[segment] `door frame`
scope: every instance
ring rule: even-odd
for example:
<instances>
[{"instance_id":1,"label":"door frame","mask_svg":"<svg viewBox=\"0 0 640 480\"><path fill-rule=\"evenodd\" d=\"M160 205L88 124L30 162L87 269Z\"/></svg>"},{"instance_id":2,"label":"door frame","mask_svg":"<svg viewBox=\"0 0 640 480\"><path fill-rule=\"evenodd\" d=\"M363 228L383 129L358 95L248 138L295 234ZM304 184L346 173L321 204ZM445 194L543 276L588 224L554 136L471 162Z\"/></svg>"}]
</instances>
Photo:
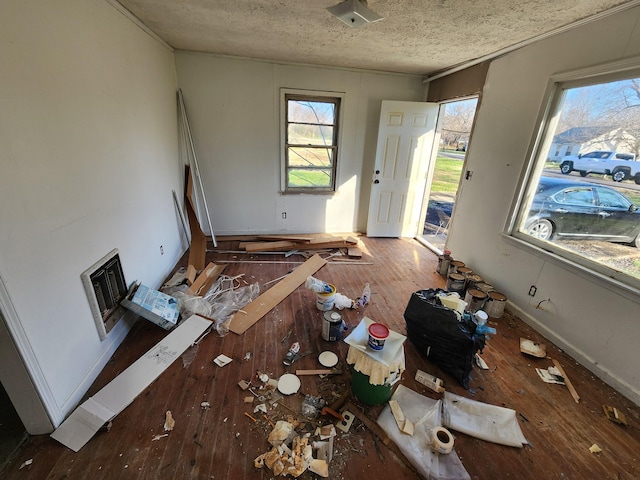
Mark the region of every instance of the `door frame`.
<instances>
[{"instance_id":1,"label":"door frame","mask_svg":"<svg viewBox=\"0 0 640 480\"><path fill-rule=\"evenodd\" d=\"M0 379L27 432L32 435L51 433L54 429L53 420L62 418L62 414L47 383L16 312L10 298L1 274L0 275L0 347L0 361L3 367L0 371Z\"/></svg>"}]
</instances>

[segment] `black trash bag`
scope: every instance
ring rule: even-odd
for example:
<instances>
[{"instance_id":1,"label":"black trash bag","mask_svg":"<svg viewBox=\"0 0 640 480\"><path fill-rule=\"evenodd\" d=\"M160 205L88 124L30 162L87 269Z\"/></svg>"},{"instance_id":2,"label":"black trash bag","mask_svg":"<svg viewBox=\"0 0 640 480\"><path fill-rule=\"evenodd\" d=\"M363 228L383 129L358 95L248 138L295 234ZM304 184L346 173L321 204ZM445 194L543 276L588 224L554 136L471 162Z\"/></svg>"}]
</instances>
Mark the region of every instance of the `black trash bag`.
<instances>
[{"instance_id":1,"label":"black trash bag","mask_svg":"<svg viewBox=\"0 0 640 480\"><path fill-rule=\"evenodd\" d=\"M418 349L425 356L443 370L453 375L465 389L469 389L469 380L476 352L482 351L485 345L485 335L476 333L476 325L473 321L471 315L464 313L460 321L457 312L441 304L437 294L444 291L440 289L427 289L413 293L404 313L407 329L407 337Z\"/></svg>"}]
</instances>

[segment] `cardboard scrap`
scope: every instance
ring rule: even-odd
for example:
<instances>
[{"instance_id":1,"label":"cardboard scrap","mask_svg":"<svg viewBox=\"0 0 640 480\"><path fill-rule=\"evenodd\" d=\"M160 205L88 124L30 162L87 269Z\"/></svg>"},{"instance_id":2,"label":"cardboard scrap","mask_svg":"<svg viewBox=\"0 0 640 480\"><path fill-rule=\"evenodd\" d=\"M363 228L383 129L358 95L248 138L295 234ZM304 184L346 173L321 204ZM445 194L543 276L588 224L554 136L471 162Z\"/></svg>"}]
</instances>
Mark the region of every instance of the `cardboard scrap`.
<instances>
[{"instance_id":1,"label":"cardboard scrap","mask_svg":"<svg viewBox=\"0 0 640 480\"><path fill-rule=\"evenodd\" d=\"M296 289L305 282L308 276L312 275L328 262L316 254L315 254L287 276L234 315L230 321L229 330L237 334L242 334L282 301Z\"/></svg>"},{"instance_id":2,"label":"cardboard scrap","mask_svg":"<svg viewBox=\"0 0 640 480\"><path fill-rule=\"evenodd\" d=\"M175 298L164 293L150 288L144 285L137 284L132 289L130 294L121 301L121 305L142 317L167 330L171 330L176 326L179 316L178 302Z\"/></svg>"},{"instance_id":3,"label":"cardboard scrap","mask_svg":"<svg viewBox=\"0 0 640 480\"><path fill-rule=\"evenodd\" d=\"M154 381L205 331L211 326L212 322L194 314L183 322L162 340L93 396L80 405L50 436L77 453L98 431L103 425L112 419L134 401L137 396L141 393Z\"/></svg>"}]
</instances>

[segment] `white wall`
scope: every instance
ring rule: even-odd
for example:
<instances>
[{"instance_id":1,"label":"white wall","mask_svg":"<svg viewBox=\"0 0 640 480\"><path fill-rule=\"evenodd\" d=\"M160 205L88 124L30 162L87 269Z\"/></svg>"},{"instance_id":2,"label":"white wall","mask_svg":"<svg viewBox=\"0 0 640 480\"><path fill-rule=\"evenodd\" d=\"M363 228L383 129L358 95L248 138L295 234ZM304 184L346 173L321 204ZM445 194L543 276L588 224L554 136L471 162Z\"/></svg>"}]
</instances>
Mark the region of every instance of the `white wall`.
<instances>
[{"instance_id":1,"label":"white wall","mask_svg":"<svg viewBox=\"0 0 640 480\"><path fill-rule=\"evenodd\" d=\"M138 280L157 287L185 249L171 191L182 192L182 167L177 160L176 93L175 68L172 51L152 38L104 0L4 0L0 9L0 165L0 275L8 294L0 298L8 328L21 350L39 393L47 405L54 426L75 407L130 327L122 323L101 343L79 274L115 247L119 249L127 282Z\"/></svg>"},{"instance_id":2,"label":"white wall","mask_svg":"<svg viewBox=\"0 0 640 480\"><path fill-rule=\"evenodd\" d=\"M527 319L572 354L582 363L634 401L640 404L640 379L638 369L637 341L640 337L640 322L638 318L638 303L573 271L506 240L500 234L504 229L517 186L524 168L549 77L560 72L592 66L618 59L640 55L640 8L635 8L564 34L542 41L501 57L491 63L467 157L467 169L474 171L472 179L462 181L448 246L456 257L464 261L505 294ZM538 301L551 298L544 311L535 309ZM529 287L535 284L538 292L534 298L528 296Z\"/></svg>"},{"instance_id":3,"label":"white wall","mask_svg":"<svg viewBox=\"0 0 640 480\"><path fill-rule=\"evenodd\" d=\"M420 77L316 67L287 65L177 51L176 60L179 86L183 91L215 235L281 232L304 233L365 231L381 100L422 101L424 95ZM289 88L344 92L342 140L335 195L280 195L280 171L279 92L282 87ZM287 213L286 221L282 219L282 211Z\"/></svg>"}]
</instances>

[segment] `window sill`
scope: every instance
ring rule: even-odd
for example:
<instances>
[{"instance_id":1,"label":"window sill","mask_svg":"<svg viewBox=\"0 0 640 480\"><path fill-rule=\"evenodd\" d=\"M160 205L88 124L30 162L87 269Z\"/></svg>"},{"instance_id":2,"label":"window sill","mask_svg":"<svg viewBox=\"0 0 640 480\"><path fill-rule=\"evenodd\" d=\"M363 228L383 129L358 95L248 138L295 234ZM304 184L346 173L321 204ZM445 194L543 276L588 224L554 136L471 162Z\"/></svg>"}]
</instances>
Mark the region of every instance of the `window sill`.
<instances>
[{"instance_id":1,"label":"window sill","mask_svg":"<svg viewBox=\"0 0 640 480\"><path fill-rule=\"evenodd\" d=\"M511 236L505 233L501 233L501 238L506 242L518 248L526 251L545 261L548 261L585 279L614 293L640 304L640 289L636 288L617 279L611 278L604 274L572 261L555 253L532 244L516 237Z\"/></svg>"}]
</instances>

